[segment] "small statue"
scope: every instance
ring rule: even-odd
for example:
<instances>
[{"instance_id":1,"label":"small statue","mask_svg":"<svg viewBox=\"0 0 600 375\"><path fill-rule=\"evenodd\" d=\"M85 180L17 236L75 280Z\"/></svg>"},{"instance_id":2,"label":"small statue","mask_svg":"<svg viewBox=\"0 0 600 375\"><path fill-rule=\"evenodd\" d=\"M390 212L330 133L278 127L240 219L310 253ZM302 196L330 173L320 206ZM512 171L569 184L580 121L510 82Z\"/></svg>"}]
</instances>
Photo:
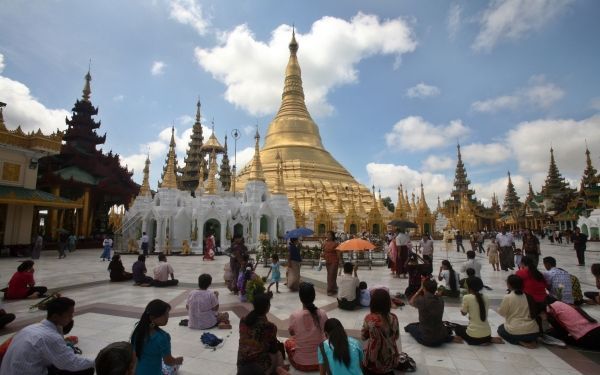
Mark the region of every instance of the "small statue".
<instances>
[{"instance_id":1,"label":"small statue","mask_svg":"<svg viewBox=\"0 0 600 375\"><path fill-rule=\"evenodd\" d=\"M132 238L131 237L128 241L128 252L131 253L138 253L138 246L136 240Z\"/></svg>"},{"instance_id":2,"label":"small statue","mask_svg":"<svg viewBox=\"0 0 600 375\"><path fill-rule=\"evenodd\" d=\"M182 250L181 255L190 255L190 248L189 244L187 240L183 240L182 245Z\"/></svg>"},{"instance_id":3,"label":"small statue","mask_svg":"<svg viewBox=\"0 0 600 375\"><path fill-rule=\"evenodd\" d=\"M171 247L170 238L167 236L165 243L165 247L164 250L165 255L171 255Z\"/></svg>"}]
</instances>

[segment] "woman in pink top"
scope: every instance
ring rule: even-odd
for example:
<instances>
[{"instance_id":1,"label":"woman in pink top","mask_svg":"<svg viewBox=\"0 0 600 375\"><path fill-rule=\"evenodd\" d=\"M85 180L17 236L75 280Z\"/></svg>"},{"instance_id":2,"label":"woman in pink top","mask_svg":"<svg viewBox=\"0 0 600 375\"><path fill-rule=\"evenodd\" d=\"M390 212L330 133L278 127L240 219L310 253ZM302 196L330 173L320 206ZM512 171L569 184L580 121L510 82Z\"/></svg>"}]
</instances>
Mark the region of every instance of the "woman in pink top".
<instances>
[{"instance_id":1,"label":"woman in pink top","mask_svg":"<svg viewBox=\"0 0 600 375\"><path fill-rule=\"evenodd\" d=\"M314 305L315 295L315 290L313 285L309 283L301 283L299 287L299 296L304 308L291 314L289 321L289 332L292 337L285 341L285 348L291 365L298 370L308 372L315 371L319 371L317 352L319 344L325 340L324 331L324 326L325 322L328 318L325 312Z\"/></svg>"},{"instance_id":2,"label":"woman in pink top","mask_svg":"<svg viewBox=\"0 0 600 375\"><path fill-rule=\"evenodd\" d=\"M600 324L579 307L570 305L560 301L555 300L552 296L552 301L547 308L548 321L552 325L553 329L552 335L572 345L587 349L596 351L600 350Z\"/></svg>"}]
</instances>

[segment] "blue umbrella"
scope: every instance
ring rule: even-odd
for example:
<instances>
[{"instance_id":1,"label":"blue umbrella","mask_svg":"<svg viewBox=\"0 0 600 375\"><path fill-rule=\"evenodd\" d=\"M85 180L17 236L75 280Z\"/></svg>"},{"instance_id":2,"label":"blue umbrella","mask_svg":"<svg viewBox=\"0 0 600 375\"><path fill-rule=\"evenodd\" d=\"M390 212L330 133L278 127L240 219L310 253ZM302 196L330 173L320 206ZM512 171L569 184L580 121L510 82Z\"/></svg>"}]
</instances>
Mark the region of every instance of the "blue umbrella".
<instances>
[{"instance_id":1,"label":"blue umbrella","mask_svg":"<svg viewBox=\"0 0 600 375\"><path fill-rule=\"evenodd\" d=\"M300 227L302 228L297 228L289 231L287 232L286 233L284 237L287 239L294 238L304 237L312 235L314 231L308 228Z\"/></svg>"}]
</instances>

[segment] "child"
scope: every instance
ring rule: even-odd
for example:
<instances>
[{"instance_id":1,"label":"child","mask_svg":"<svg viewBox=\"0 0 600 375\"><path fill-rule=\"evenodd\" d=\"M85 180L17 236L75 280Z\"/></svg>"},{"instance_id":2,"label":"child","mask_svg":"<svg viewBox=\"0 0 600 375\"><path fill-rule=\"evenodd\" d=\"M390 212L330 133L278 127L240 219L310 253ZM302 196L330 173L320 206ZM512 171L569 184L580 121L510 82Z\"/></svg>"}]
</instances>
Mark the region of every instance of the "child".
<instances>
[{"instance_id":1,"label":"child","mask_svg":"<svg viewBox=\"0 0 600 375\"><path fill-rule=\"evenodd\" d=\"M363 281L362 280L359 284L359 288L360 292L359 302L362 307L369 307L370 305L371 297L370 292L367 288L367 283Z\"/></svg>"},{"instance_id":2,"label":"child","mask_svg":"<svg viewBox=\"0 0 600 375\"><path fill-rule=\"evenodd\" d=\"M518 248L514 248L514 253L513 251L515 264L520 264L521 262L522 257L523 257L522 253L522 249Z\"/></svg>"},{"instance_id":3,"label":"child","mask_svg":"<svg viewBox=\"0 0 600 375\"><path fill-rule=\"evenodd\" d=\"M337 296L339 308L345 310L354 310L355 307L359 305L359 284L360 282L357 276L357 269L358 265L355 265L347 261L343 266L343 270L344 274L340 277L338 296Z\"/></svg>"},{"instance_id":4,"label":"child","mask_svg":"<svg viewBox=\"0 0 600 375\"><path fill-rule=\"evenodd\" d=\"M279 258L277 254L274 254L271 256L272 262L270 269L266 277L268 279L269 275L271 275L271 282L268 287L267 289L268 293L273 284L275 284L276 288L276 293L280 293L279 288L278 290L279 284L279 282L281 278L280 271L280 267Z\"/></svg>"},{"instance_id":5,"label":"child","mask_svg":"<svg viewBox=\"0 0 600 375\"><path fill-rule=\"evenodd\" d=\"M493 267L494 271L500 271L499 256L499 247L497 243L495 237L488 246L487 251L489 262Z\"/></svg>"}]
</instances>

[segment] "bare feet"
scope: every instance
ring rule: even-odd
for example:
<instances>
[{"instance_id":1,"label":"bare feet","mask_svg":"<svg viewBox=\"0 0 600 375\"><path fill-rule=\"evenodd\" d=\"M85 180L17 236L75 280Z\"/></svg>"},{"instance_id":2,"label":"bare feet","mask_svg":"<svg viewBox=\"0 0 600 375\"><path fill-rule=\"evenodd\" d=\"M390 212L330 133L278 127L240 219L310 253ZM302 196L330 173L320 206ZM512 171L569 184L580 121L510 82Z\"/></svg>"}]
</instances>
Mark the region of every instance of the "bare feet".
<instances>
[{"instance_id":1,"label":"bare feet","mask_svg":"<svg viewBox=\"0 0 600 375\"><path fill-rule=\"evenodd\" d=\"M520 345L529 349L533 349L537 348L537 342L524 342L520 341L519 344Z\"/></svg>"},{"instance_id":2,"label":"bare feet","mask_svg":"<svg viewBox=\"0 0 600 375\"><path fill-rule=\"evenodd\" d=\"M464 340L459 336L453 336L453 338L452 342L455 343L464 343Z\"/></svg>"},{"instance_id":3,"label":"bare feet","mask_svg":"<svg viewBox=\"0 0 600 375\"><path fill-rule=\"evenodd\" d=\"M492 337L491 339L491 343L498 344L502 344L506 343L501 339L503 338L497 337Z\"/></svg>"}]
</instances>

